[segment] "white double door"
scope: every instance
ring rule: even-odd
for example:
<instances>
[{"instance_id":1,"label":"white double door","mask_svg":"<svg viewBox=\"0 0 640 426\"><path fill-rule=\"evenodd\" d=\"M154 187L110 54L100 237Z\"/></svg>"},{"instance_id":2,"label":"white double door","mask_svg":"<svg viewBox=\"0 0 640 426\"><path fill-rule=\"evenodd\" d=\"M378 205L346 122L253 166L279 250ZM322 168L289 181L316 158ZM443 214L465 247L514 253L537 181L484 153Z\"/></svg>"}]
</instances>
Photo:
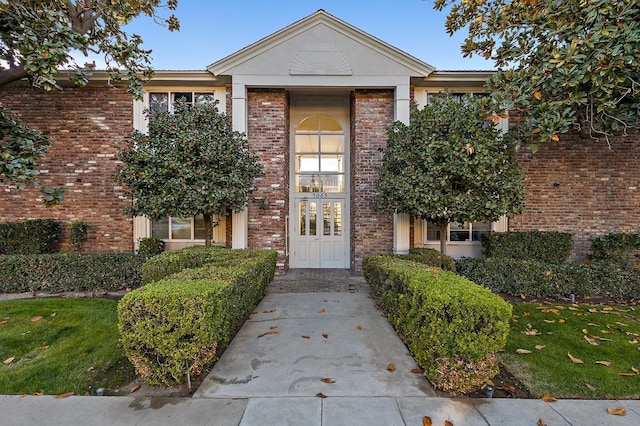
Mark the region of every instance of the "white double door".
<instances>
[{"instance_id":1,"label":"white double door","mask_svg":"<svg viewBox=\"0 0 640 426\"><path fill-rule=\"evenodd\" d=\"M345 212L345 198L313 198L313 193L308 196L294 199L294 210L292 231L292 250L290 264L291 268L349 268L349 262L348 247ZM317 194L322 197L326 194Z\"/></svg>"}]
</instances>

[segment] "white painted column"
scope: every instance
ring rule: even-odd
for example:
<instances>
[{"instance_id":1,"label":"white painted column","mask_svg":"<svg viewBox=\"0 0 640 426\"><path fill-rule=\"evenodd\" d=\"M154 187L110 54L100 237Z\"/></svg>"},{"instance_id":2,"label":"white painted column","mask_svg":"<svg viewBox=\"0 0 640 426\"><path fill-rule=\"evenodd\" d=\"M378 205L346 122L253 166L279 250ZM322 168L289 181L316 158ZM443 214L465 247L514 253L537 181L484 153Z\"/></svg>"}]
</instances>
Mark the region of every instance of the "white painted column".
<instances>
[{"instance_id":1,"label":"white painted column","mask_svg":"<svg viewBox=\"0 0 640 426\"><path fill-rule=\"evenodd\" d=\"M408 253L410 246L410 215L406 214L394 214L393 227L394 225L393 236L393 252L396 254L404 254ZM410 89L409 80L407 79L406 83L396 85L394 103L394 119L409 125L410 117Z\"/></svg>"},{"instance_id":2,"label":"white painted column","mask_svg":"<svg viewBox=\"0 0 640 426\"><path fill-rule=\"evenodd\" d=\"M247 133L247 93L246 86L241 83L232 83L232 124L233 130L244 133ZM239 213L232 212L232 249L244 249L248 247L248 211L246 207Z\"/></svg>"}]
</instances>

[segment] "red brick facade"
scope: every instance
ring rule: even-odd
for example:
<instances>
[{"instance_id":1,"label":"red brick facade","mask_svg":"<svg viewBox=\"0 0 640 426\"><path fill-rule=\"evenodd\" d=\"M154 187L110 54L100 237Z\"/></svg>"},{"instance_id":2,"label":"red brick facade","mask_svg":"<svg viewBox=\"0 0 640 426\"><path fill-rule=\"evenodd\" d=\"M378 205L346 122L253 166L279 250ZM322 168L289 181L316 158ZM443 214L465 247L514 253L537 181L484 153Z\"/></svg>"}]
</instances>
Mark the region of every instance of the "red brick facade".
<instances>
[{"instance_id":1,"label":"red brick facade","mask_svg":"<svg viewBox=\"0 0 640 426\"><path fill-rule=\"evenodd\" d=\"M41 184L46 187L66 187L65 200L56 208L45 208L40 200L41 194L38 189L16 190L4 182L0 183L0 221L5 222L39 218L51 218L63 222L67 234L70 222L82 220L92 225L84 249L90 252L133 251L132 218L124 213L124 207L129 204L122 189L114 183L113 178L117 164L116 145L130 135L133 129L133 100L124 88L109 88L105 85L100 87L66 88L62 91L47 92L20 86L10 86L2 89L2 101L4 105L14 111L25 123L46 133L53 143L46 156L39 164Z\"/></svg>"},{"instance_id":2,"label":"red brick facade","mask_svg":"<svg viewBox=\"0 0 640 426\"><path fill-rule=\"evenodd\" d=\"M390 90L357 90L352 94L351 105L351 144L350 148L351 168L351 272L360 274L363 257L376 253L383 252L391 253L393 246L393 219L390 215L378 212L373 208L373 204L379 168L382 163L382 152L378 149L386 147L388 126L392 123L394 116L394 92Z\"/></svg>"},{"instance_id":3,"label":"red brick facade","mask_svg":"<svg viewBox=\"0 0 640 426\"><path fill-rule=\"evenodd\" d=\"M289 267L285 252L286 244L286 217L289 211L289 99L286 91L275 89L255 89L249 91L247 96L248 110L248 128L247 135L251 152L258 155L260 163L263 164L265 175L255 181L256 189L248 203L249 222L248 227L248 247L278 249L278 269L281 273Z\"/></svg>"},{"instance_id":4,"label":"red brick facade","mask_svg":"<svg viewBox=\"0 0 640 426\"><path fill-rule=\"evenodd\" d=\"M611 138L611 150L605 140L584 139L575 133L562 136L560 142L541 146L539 151L534 154L523 148L519 156L520 162L524 172L527 190L525 214L509 219L509 230L521 230L564 231L574 235L574 259L582 259L588 253L590 238L612 232L640 233L640 139L637 134L624 138Z\"/></svg>"}]
</instances>

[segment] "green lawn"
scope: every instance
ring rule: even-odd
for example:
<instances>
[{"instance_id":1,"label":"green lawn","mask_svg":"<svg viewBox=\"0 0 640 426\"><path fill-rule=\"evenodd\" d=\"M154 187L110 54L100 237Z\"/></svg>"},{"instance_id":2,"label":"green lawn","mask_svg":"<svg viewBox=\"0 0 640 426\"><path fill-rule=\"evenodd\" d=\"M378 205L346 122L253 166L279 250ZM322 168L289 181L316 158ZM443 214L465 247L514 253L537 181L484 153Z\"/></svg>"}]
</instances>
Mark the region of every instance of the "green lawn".
<instances>
[{"instance_id":1,"label":"green lawn","mask_svg":"<svg viewBox=\"0 0 640 426\"><path fill-rule=\"evenodd\" d=\"M594 398L599 399L640 397L640 307L623 306L534 304L516 303L513 310L511 329L505 351L500 356L505 366L526 385L531 393L539 397L545 394L560 398ZM518 349L532 352L517 354Z\"/></svg>"},{"instance_id":2,"label":"green lawn","mask_svg":"<svg viewBox=\"0 0 640 426\"><path fill-rule=\"evenodd\" d=\"M119 345L119 334L117 328L117 301L101 299L30 299L26 300L0 301L0 368L0 394L29 394L40 392L47 394L59 394L72 391L77 394L94 393L97 388L116 386L134 377L133 369Z\"/></svg>"}]
</instances>

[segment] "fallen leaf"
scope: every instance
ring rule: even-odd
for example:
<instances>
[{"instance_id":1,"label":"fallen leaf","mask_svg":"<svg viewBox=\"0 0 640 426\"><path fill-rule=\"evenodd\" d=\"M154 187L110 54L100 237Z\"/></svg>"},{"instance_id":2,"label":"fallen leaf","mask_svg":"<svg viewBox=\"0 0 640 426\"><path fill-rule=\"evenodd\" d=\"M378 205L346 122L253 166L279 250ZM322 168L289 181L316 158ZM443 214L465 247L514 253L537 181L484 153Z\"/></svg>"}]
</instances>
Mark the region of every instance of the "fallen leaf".
<instances>
[{"instance_id":1,"label":"fallen leaf","mask_svg":"<svg viewBox=\"0 0 640 426\"><path fill-rule=\"evenodd\" d=\"M327 398L327 395L324 394L320 392L315 395L318 397L323 398Z\"/></svg>"},{"instance_id":2,"label":"fallen leaf","mask_svg":"<svg viewBox=\"0 0 640 426\"><path fill-rule=\"evenodd\" d=\"M87 369L87 372L90 372L94 370L94 367L91 367Z\"/></svg>"},{"instance_id":3,"label":"fallen leaf","mask_svg":"<svg viewBox=\"0 0 640 426\"><path fill-rule=\"evenodd\" d=\"M445 420L444 425L447 426L454 426L454 423L453 425L452 421L448 420Z\"/></svg>"},{"instance_id":4,"label":"fallen leaf","mask_svg":"<svg viewBox=\"0 0 640 426\"><path fill-rule=\"evenodd\" d=\"M411 373L420 374L424 373L424 370L420 368L413 368L411 371Z\"/></svg>"},{"instance_id":5,"label":"fallen leaf","mask_svg":"<svg viewBox=\"0 0 640 426\"><path fill-rule=\"evenodd\" d=\"M54 311L52 314L51 312L51 315L49 316L54 317L57 315Z\"/></svg>"},{"instance_id":6,"label":"fallen leaf","mask_svg":"<svg viewBox=\"0 0 640 426\"><path fill-rule=\"evenodd\" d=\"M63 393L56 396L55 399L62 399L67 398L71 396L75 395L75 392L65 392L67 393Z\"/></svg>"},{"instance_id":7,"label":"fallen leaf","mask_svg":"<svg viewBox=\"0 0 640 426\"><path fill-rule=\"evenodd\" d=\"M37 316L32 318L31 317L31 322L35 322L39 321L44 317L42 316Z\"/></svg>"},{"instance_id":8,"label":"fallen leaf","mask_svg":"<svg viewBox=\"0 0 640 426\"><path fill-rule=\"evenodd\" d=\"M584 362L580 359L573 357L569 352L567 355L572 362L576 364L584 364Z\"/></svg>"},{"instance_id":9,"label":"fallen leaf","mask_svg":"<svg viewBox=\"0 0 640 426\"><path fill-rule=\"evenodd\" d=\"M362 327L359 325L357 325L356 328L358 330L362 330Z\"/></svg>"},{"instance_id":10,"label":"fallen leaf","mask_svg":"<svg viewBox=\"0 0 640 426\"><path fill-rule=\"evenodd\" d=\"M591 345L594 346L599 346L599 344L592 339L590 338L586 335L583 335L584 339Z\"/></svg>"},{"instance_id":11,"label":"fallen leaf","mask_svg":"<svg viewBox=\"0 0 640 426\"><path fill-rule=\"evenodd\" d=\"M611 311L614 309L611 307L605 307L604 306L603 311Z\"/></svg>"},{"instance_id":12,"label":"fallen leaf","mask_svg":"<svg viewBox=\"0 0 640 426\"><path fill-rule=\"evenodd\" d=\"M396 369L397 368L393 365L395 364L389 364L386 369L391 372L394 372Z\"/></svg>"},{"instance_id":13,"label":"fallen leaf","mask_svg":"<svg viewBox=\"0 0 640 426\"><path fill-rule=\"evenodd\" d=\"M135 392L141 388L141 384L135 384L137 385L133 386L130 392L130 393L134 393Z\"/></svg>"},{"instance_id":14,"label":"fallen leaf","mask_svg":"<svg viewBox=\"0 0 640 426\"><path fill-rule=\"evenodd\" d=\"M336 379L332 378L322 378L321 381L325 383L331 384L336 382Z\"/></svg>"},{"instance_id":15,"label":"fallen leaf","mask_svg":"<svg viewBox=\"0 0 640 426\"><path fill-rule=\"evenodd\" d=\"M517 349L516 352L518 354L528 354L532 353L532 351L524 349Z\"/></svg>"},{"instance_id":16,"label":"fallen leaf","mask_svg":"<svg viewBox=\"0 0 640 426\"><path fill-rule=\"evenodd\" d=\"M585 386L590 390L593 392L597 391L596 390L596 388L590 384L588 383L586 383Z\"/></svg>"},{"instance_id":17,"label":"fallen leaf","mask_svg":"<svg viewBox=\"0 0 640 426\"><path fill-rule=\"evenodd\" d=\"M327 333L323 333L322 336L323 338L328 339L328 337L329 337Z\"/></svg>"},{"instance_id":18,"label":"fallen leaf","mask_svg":"<svg viewBox=\"0 0 640 426\"><path fill-rule=\"evenodd\" d=\"M423 417L423 423L422 421L423 426L432 426L432 421L430 417L426 416Z\"/></svg>"},{"instance_id":19,"label":"fallen leaf","mask_svg":"<svg viewBox=\"0 0 640 426\"><path fill-rule=\"evenodd\" d=\"M13 362L15 358L16 357L11 357L9 358L4 360L3 363L3 364L7 365Z\"/></svg>"},{"instance_id":20,"label":"fallen leaf","mask_svg":"<svg viewBox=\"0 0 640 426\"><path fill-rule=\"evenodd\" d=\"M536 345L535 348L537 350L541 350L545 348L547 346L543 345Z\"/></svg>"},{"instance_id":21,"label":"fallen leaf","mask_svg":"<svg viewBox=\"0 0 640 426\"><path fill-rule=\"evenodd\" d=\"M318 310L318 313L324 313L326 310L324 308L320 308L322 309Z\"/></svg>"},{"instance_id":22,"label":"fallen leaf","mask_svg":"<svg viewBox=\"0 0 640 426\"><path fill-rule=\"evenodd\" d=\"M607 367L611 366L611 362L605 361L595 361L596 364L602 365Z\"/></svg>"},{"instance_id":23,"label":"fallen leaf","mask_svg":"<svg viewBox=\"0 0 640 426\"><path fill-rule=\"evenodd\" d=\"M540 417L537 422L537 426L547 426L547 425Z\"/></svg>"},{"instance_id":24,"label":"fallen leaf","mask_svg":"<svg viewBox=\"0 0 640 426\"><path fill-rule=\"evenodd\" d=\"M36 396L42 396L45 394L42 392L35 392L31 395Z\"/></svg>"},{"instance_id":25,"label":"fallen leaf","mask_svg":"<svg viewBox=\"0 0 640 426\"><path fill-rule=\"evenodd\" d=\"M561 323L565 323L566 320L564 319L559 319L558 322Z\"/></svg>"},{"instance_id":26,"label":"fallen leaf","mask_svg":"<svg viewBox=\"0 0 640 426\"><path fill-rule=\"evenodd\" d=\"M626 413L626 411L624 407L615 408L609 407L607 410L608 414L613 415L624 416Z\"/></svg>"},{"instance_id":27,"label":"fallen leaf","mask_svg":"<svg viewBox=\"0 0 640 426\"><path fill-rule=\"evenodd\" d=\"M620 372L619 371L618 376L623 376L628 377L635 376L635 374L626 372Z\"/></svg>"},{"instance_id":28,"label":"fallen leaf","mask_svg":"<svg viewBox=\"0 0 640 426\"><path fill-rule=\"evenodd\" d=\"M1 320L3 321L0 321L0 325L3 325L7 323L9 321L5 320Z\"/></svg>"},{"instance_id":29,"label":"fallen leaf","mask_svg":"<svg viewBox=\"0 0 640 426\"><path fill-rule=\"evenodd\" d=\"M622 326L623 326L627 327L628 325L624 323L620 322L616 322L615 324Z\"/></svg>"},{"instance_id":30,"label":"fallen leaf","mask_svg":"<svg viewBox=\"0 0 640 426\"><path fill-rule=\"evenodd\" d=\"M270 330L276 329L278 326L276 325L272 326L270 326Z\"/></svg>"},{"instance_id":31,"label":"fallen leaf","mask_svg":"<svg viewBox=\"0 0 640 426\"><path fill-rule=\"evenodd\" d=\"M277 335L281 334L277 331L274 331L272 330L261 334L257 336L257 338L261 338L268 335Z\"/></svg>"},{"instance_id":32,"label":"fallen leaf","mask_svg":"<svg viewBox=\"0 0 640 426\"><path fill-rule=\"evenodd\" d=\"M545 323L555 323L555 320L545 320L547 319L543 320Z\"/></svg>"},{"instance_id":33,"label":"fallen leaf","mask_svg":"<svg viewBox=\"0 0 640 426\"><path fill-rule=\"evenodd\" d=\"M637 344L639 342L637 338L635 339L628 341L630 344Z\"/></svg>"},{"instance_id":34,"label":"fallen leaf","mask_svg":"<svg viewBox=\"0 0 640 426\"><path fill-rule=\"evenodd\" d=\"M18 397L21 399L24 398L28 396L28 394L22 394Z\"/></svg>"},{"instance_id":35,"label":"fallen leaf","mask_svg":"<svg viewBox=\"0 0 640 426\"><path fill-rule=\"evenodd\" d=\"M544 395L543 395L541 399L545 402L557 402L557 398L546 394Z\"/></svg>"},{"instance_id":36,"label":"fallen leaf","mask_svg":"<svg viewBox=\"0 0 640 426\"><path fill-rule=\"evenodd\" d=\"M537 100L541 100L542 97L540 92L536 91L535 91L533 95L534 95L534 96Z\"/></svg>"},{"instance_id":37,"label":"fallen leaf","mask_svg":"<svg viewBox=\"0 0 640 426\"><path fill-rule=\"evenodd\" d=\"M597 311L597 309L595 308L592 308L588 309L588 312L592 313L596 313Z\"/></svg>"},{"instance_id":38,"label":"fallen leaf","mask_svg":"<svg viewBox=\"0 0 640 426\"><path fill-rule=\"evenodd\" d=\"M262 312L264 313L272 313L276 312L276 309L271 309L273 310L266 310Z\"/></svg>"},{"instance_id":39,"label":"fallen leaf","mask_svg":"<svg viewBox=\"0 0 640 426\"><path fill-rule=\"evenodd\" d=\"M535 329L529 329L527 330L523 330L522 333L523 334L531 336L538 336L542 333Z\"/></svg>"},{"instance_id":40,"label":"fallen leaf","mask_svg":"<svg viewBox=\"0 0 640 426\"><path fill-rule=\"evenodd\" d=\"M302 335L300 336L304 339L310 339L310 336L306 335Z\"/></svg>"}]
</instances>

